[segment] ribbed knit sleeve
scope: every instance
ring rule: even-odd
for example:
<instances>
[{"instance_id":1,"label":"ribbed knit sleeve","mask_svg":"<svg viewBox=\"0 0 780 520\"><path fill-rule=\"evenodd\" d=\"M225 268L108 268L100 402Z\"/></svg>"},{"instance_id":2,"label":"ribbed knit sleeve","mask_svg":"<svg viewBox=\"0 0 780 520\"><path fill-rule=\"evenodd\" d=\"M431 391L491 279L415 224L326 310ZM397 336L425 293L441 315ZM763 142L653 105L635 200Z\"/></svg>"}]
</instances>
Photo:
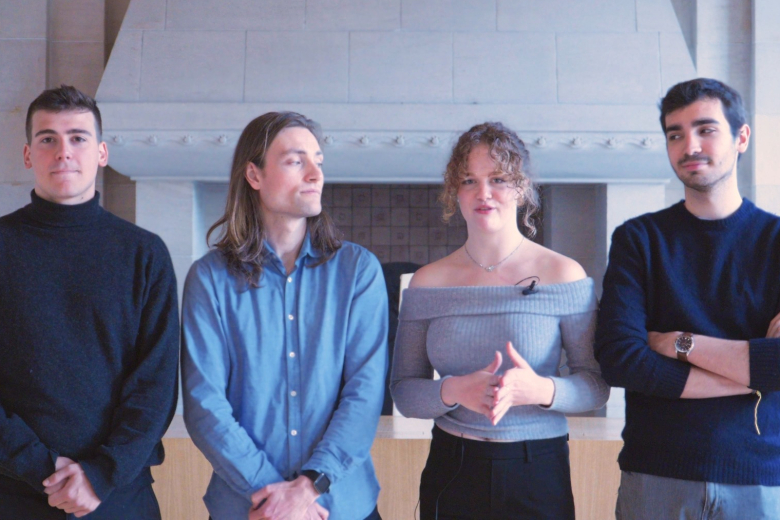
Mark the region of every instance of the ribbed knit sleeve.
<instances>
[{"instance_id":1,"label":"ribbed knit sleeve","mask_svg":"<svg viewBox=\"0 0 780 520\"><path fill-rule=\"evenodd\" d=\"M588 312L563 316L560 322L560 327L563 347L565 351L570 375L566 377L555 376L551 377L555 385L555 395L550 409L566 413L576 413L596 409L605 405L609 395L609 387L601 377L599 366L593 355L593 345L596 322L596 309Z\"/></svg>"},{"instance_id":2,"label":"ribbed knit sleeve","mask_svg":"<svg viewBox=\"0 0 780 520\"><path fill-rule=\"evenodd\" d=\"M406 417L429 419L438 418L458 406L449 407L441 400L441 386L445 378L433 380L433 368L428 359L426 349L426 339L429 320L400 320L396 338L391 380L391 391L394 402L399 411Z\"/></svg>"}]
</instances>

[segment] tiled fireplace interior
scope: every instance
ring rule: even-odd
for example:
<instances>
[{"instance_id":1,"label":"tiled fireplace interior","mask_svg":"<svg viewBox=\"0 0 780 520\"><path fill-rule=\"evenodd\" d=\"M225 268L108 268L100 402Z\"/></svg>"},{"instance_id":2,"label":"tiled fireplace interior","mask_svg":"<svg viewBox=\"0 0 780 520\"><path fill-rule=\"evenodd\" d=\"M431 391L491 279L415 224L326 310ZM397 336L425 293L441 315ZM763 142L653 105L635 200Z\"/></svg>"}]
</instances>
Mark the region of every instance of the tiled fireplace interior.
<instances>
[{"instance_id":1,"label":"tiled fireplace interior","mask_svg":"<svg viewBox=\"0 0 780 520\"><path fill-rule=\"evenodd\" d=\"M443 257L460 247L467 240L465 222L458 212L446 225L442 220L442 209L437 199L442 185L384 185L334 184L325 186L323 193L323 204L347 240L363 245L375 254L381 263L394 262L411 262L419 264L427 264Z\"/></svg>"}]
</instances>

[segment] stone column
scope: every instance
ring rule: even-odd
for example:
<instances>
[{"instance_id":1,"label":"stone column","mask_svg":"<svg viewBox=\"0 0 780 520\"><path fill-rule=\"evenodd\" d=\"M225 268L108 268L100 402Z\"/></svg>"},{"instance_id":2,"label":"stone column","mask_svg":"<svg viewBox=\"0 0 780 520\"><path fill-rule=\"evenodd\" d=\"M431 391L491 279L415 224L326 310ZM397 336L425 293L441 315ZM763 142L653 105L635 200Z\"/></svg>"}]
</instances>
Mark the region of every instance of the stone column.
<instances>
[{"instance_id":1,"label":"stone column","mask_svg":"<svg viewBox=\"0 0 780 520\"><path fill-rule=\"evenodd\" d=\"M780 169L778 165L776 149L780 134L780 49L780 3L774 0L754 0L753 24L755 101L752 143L755 167L755 201L759 207L780 215Z\"/></svg>"},{"instance_id":2,"label":"stone column","mask_svg":"<svg viewBox=\"0 0 780 520\"><path fill-rule=\"evenodd\" d=\"M185 278L193 259L194 249L194 207L195 183L188 181L143 181L136 182L136 224L141 227L157 234L163 239L171 255L177 280L180 302Z\"/></svg>"}]
</instances>

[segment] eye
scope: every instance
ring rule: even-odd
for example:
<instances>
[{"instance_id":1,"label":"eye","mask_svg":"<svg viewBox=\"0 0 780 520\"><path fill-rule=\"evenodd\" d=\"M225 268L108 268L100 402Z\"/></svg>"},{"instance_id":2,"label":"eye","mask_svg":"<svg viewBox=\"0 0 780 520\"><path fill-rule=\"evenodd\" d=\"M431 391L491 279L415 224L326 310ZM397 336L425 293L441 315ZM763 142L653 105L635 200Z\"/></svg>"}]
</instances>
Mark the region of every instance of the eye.
<instances>
[{"instance_id":1,"label":"eye","mask_svg":"<svg viewBox=\"0 0 780 520\"><path fill-rule=\"evenodd\" d=\"M700 131L700 132L702 135L706 135L714 133L716 131L714 128L710 127L703 127Z\"/></svg>"},{"instance_id":2,"label":"eye","mask_svg":"<svg viewBox=\"0 0 780 520\"><path fill-rule=\"evenodd\" d=\"M667 136L667 140L670 141L674 141L679 140L681 136L678 134L668 134Z\"/></svg>"},{"instance_id":3,"label":"eye","mask_svg":"<svg viewBox=\"0 0 780 520\"><path fill-rule=\"evenodd\" d=\"M42 143L43 143L47 144L53 142L53 138L49 137L45 137L39 141Z\"/></svg>"},{"instance_id":4,"label":"eye","mask_svg":"<svg viewBox=\"0 0 780 520\"><path fill-rule=\"evenodd\" d=\"M502 184L507 182L507 179L503 177L494 177L490 180L494 183L498 184Z\"/></svg>"},{"instance_id":5,"label":"eye","mask_svg":"<svg viewBox=\"0 0 780 520\"><path fill-rule=\"evenodd\" d=\"M461 185L469 185L474 183L475 182L473 179L469 178L465 178L461 180Z\"/></svg>"},{"instance_id":6,"label":"eye","mask_svg":"<svg viewBox=\"0 0 780 520\"><path fill-rule=\"evenodd\" d=\"M81 143L87 141L84 137L80 136L74 136L73 139L73 141Z\"/></svg>"}]
</instances>

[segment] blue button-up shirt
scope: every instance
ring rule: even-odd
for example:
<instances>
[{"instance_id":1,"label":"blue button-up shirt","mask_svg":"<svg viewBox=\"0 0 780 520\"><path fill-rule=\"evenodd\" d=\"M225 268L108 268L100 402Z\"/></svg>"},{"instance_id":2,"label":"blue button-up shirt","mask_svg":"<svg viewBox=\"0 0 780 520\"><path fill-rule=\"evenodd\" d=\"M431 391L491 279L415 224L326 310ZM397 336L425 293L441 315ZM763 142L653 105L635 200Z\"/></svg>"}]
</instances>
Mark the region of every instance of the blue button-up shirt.
<instances>
[{"instance_id":1,"label":"blue button-up shirt","mask_svg":"<svg viewBox=\"0 0 780 520\"><path fill-rule=\"evenodd\" d=\"M292 478L303 469L323 471L331 481L330 492L317 499L331 513L330 520L366 518L375 507L379 489L370 455L383 400L387 361L387 295L380 265L372 253L347 241L327 263L311 268L321 254L311 246L308 234L292 272L289 276L273 249L266 258L259 288L250 288L230 274L221 252L212 251L193 264L186 279L182 309L183 337L182 368L185 423L193 440L215 469L204 500L213 520L234 520L248 517L251 493L269 484Z\"/></svg>"}]
</instances>

